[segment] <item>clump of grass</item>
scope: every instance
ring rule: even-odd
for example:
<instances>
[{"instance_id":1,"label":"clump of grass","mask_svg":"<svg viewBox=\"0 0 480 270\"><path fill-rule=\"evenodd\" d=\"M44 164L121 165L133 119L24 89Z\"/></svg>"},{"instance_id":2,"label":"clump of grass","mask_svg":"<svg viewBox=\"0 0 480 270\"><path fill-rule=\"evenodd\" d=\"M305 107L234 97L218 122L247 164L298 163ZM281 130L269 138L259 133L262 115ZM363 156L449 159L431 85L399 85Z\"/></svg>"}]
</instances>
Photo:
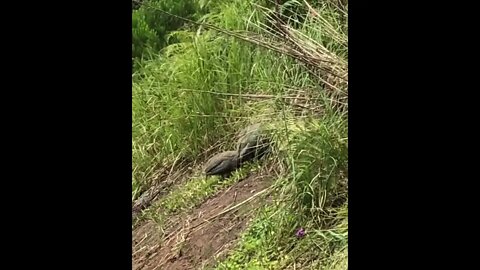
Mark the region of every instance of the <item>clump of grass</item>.
<instances>
[{"instance_id":1,"label":"clump of grass","mask_svg":"<svg viewBox=\"0 0 480 270\"><path fill-rule=\"evenodd\" d=\"M344 269L348 259L348 223L346 206L338 210L337 215L338 223L328 228L321 228L310 222L303 223L301 227L305 229L305 236L299 237L295 234L300 226L297 222L298 214L288 209L273 204L264 207L259 213L242 236L234 249L225 260L218 262L214 269L289 269L293 268L302 269ZM283 232L279 234L280 224Z\"/></svg>"},{"instance_id":2,"label":"clump of grass","mask_svg":"<svg viewBox=\"0 0 480 270\"><path fill-rule=\"evenodd\" d=\"M219 176L203 178L205 177L196 178L192 179L185 185L172 190L160 203L160 207L164 213L172 213L192 209L207 198L226 187L230 186L246 176L246 174L249 169L247 166L233 173L231 177L226 178L222 180Z\"/></svg>"},{"instance_id":3,"label":"clump of grass","mask_svg":"<svg viewBox=\"0 0 480 270\"><path fill-rule=\"evenodd\" d=\"M242 235L236 249L223 261L221 261L216 265L215 269L223 270L232 269L272 269L279 265L277 249L271 236L275 231L275 227L277 224L270 218L275 209L265 205L258 213L246 231Z\"/></svg>"}]
</instances>

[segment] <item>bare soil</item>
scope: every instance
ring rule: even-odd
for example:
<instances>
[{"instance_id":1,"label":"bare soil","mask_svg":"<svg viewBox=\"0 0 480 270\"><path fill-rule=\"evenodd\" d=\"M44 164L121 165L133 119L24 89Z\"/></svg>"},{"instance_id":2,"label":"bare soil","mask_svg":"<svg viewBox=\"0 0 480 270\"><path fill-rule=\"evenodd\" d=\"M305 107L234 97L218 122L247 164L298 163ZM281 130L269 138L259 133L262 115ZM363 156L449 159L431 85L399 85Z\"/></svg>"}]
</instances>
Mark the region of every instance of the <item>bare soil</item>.
<instances>
[{"instance_id":1,"label":"bare soil","mask_svg":"<svg viewBox=\"0 0 480 270\"><path fill-rule=\"evenodd\" d=\"M270 179L256 175L252 175L247 178L207 200L197 208L185 214L180 214L172 217L168 220L168 224L163 232L159 228L154 221L147 221L135 228L132 234L132 270L151 270L155 269L182 270L198 269L214 264L216 259L224 257L229 249L245 228L253 210L261 204L262 197L261 195L233 210L224 212L224 210L244 201L270 185Z\"/></svg>"}]
</instances>

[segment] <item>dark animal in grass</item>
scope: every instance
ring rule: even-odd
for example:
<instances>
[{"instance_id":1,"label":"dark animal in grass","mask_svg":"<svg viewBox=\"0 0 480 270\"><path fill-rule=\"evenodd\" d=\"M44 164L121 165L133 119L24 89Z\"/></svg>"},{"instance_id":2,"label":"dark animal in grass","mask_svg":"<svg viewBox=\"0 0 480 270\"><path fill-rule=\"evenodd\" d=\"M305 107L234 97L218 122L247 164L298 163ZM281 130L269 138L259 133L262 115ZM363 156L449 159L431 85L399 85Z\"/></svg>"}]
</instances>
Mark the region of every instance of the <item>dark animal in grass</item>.
<instances>
[{"instance_id":1,"label":"dark animal in grass","mask_svg":"<svg viewBox=\"0 0 480 270\"><path fill-rule=\"evenodd\" d=\"M205 166L204 171L206 176L215 175L219 175L223 178L230 176L232 172L236 170L239 166L238 153L237 151L225 151L214 156L208 160Z\"/></svg>"},{"instance_id":2,"label":"dark animal in grass","mask_svg":"<svg viewBox=\"0 0 480 270\"><path fill-rule=\"evenodd\" d=\"M239 139L237 145L237 150L239 154L239 159L240 163L251 161L249 160L259 159L269 152L270 148L270 141L268 137L264 133L264 128L258 123L253 125L249 126L241 131L239 135Z\"/></svg>"}]
</instances>

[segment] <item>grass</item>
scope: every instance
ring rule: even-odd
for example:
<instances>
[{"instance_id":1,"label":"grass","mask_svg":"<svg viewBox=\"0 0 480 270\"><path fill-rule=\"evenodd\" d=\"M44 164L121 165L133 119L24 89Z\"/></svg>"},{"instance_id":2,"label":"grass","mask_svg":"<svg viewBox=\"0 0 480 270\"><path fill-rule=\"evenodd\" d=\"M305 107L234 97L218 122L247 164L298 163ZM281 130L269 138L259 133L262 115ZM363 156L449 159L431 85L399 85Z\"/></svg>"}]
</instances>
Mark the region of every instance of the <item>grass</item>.
<instances>
[{"instance_id":1,"label":"grass","mask_svg":"<svg viewBox=\"0 0 480 270\"><path fill-rule=\"evenodd\" d=\"M241 179L244 178L249 168L245 167L237 171L230 177L223 179L216 177L201 178L193 179L185 184L172 190L161 202L160 207L167 213L174 213L180 211L185 211L193 208L215 193L237 182Z\"/></svg>"},{"instance_id":2,"label":"grass","mask_svg":"<svg viewBox=\"0 0 480 270\"><path fill-rule=\"evenodd\" d=\"M133 75L132 107L132 201L155 181L155 174L160 168L169 167L179 158L199 165L215 152L234 149L236 131L248 124L256 122L268 123L274 132L275 149L271 166L276 176L274 201L270 204L264 205L227 258L217 264L216 269L346 269L348 256L348 104L348 64L347 11L327 2L315 5L305 1L287 1L283 6L283 15L276 14L270 1L236 0L204 3L211 12L200 20L208 25L199 26L196 31L179 31L172 33L180 42L166 47L152 60L144 61ZM173 189L146 213L162 222L174 213L187 211L222 189L236 182L245 171L239 171L237 175L222 182L215 178L204 179L195 178ZM300 227L306 230L305 238L297 238L294 232Z\"/></svg>"}]
</instances>

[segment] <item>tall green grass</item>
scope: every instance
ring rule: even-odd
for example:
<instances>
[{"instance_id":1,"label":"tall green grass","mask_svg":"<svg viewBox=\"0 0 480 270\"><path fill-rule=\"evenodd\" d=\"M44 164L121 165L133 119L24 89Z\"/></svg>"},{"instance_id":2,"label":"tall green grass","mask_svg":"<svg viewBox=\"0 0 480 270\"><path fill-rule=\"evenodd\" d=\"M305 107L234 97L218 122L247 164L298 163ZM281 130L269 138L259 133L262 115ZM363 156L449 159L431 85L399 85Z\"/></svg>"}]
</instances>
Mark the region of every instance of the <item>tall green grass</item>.
<instances>
[{"instance_id":1,"label":"tall green grass","mask_svg":"<svg viewBox=\"0 0 480 270\"><path fill-rule=\"evenodd\" d=\"M248 116L248 109L245 105L245 101L237 96L229 96L224 94L236 95L248 92L258 93L260 89L265 92L272 92L279 87L261 87L273 77L278 77L282 75L281 63L277 63L271 53L259 51L255 46L200 28L198 32L177 32L172 35L182 36L182 42L166 48L163 54L155 59L144 63L142 69L133 75L132 105L133 133L133 173L134 191L144 184L148 185L153 172L160 167L170 163L177 157L195 157L208 147L229 136ZM224 27L248 29L248 22L237 18L256 18L260 13L251 9L246 1L234 1L220 10L226 13L219 13L205 19Z\"/></svg>"},{"instance_id":2,"label":"tall green grass","mask_svg":"<svg viewBox=\"0 0 480 270\"><path fill-rule=\"evenodd\" d=\"M134 69L138 68L142 59L150 59L153 53L170 44L178 42L174 37L169 36L170 31L174 31L186 26L185 21L179 18L170 16L162 11L165 11L186 18L194 19L206 12L203 5L194 0L144 0L139 3L135 0L134 1L136 9L132 9L132 57L134 60Z\"/></svg>"}]
</instances>

